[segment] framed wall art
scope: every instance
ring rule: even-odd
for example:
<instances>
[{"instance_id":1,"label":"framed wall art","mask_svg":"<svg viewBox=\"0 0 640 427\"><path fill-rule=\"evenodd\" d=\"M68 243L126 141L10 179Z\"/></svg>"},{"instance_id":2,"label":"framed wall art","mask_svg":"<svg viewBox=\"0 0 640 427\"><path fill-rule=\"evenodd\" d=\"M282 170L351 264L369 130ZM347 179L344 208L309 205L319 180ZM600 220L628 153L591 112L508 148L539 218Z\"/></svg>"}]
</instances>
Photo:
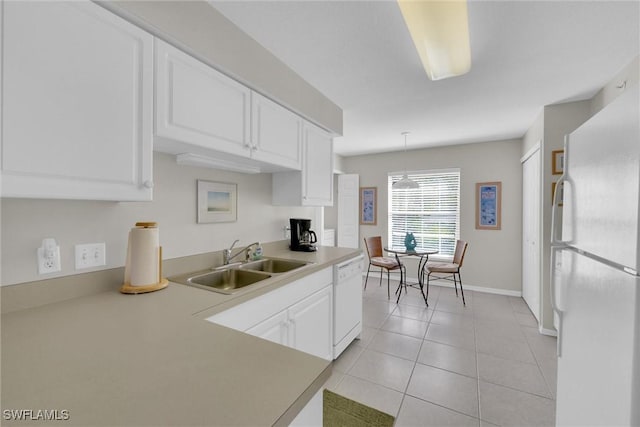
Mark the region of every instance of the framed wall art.
<instances>
[{"instance_id":1,"label":"framed wall art","mask_svg":"<svg viewBox=\"0 0 640 427\"><path fill-rule=\"evenodd\" d=\"M501 230L501 182L484 182L476 184L476 229L493 230Z\"/></svg>"},{"instance_id":2,"label":"framed wall art","mask_svg":"<svg viewBox=\"0 0 640 427\"><path fill-rule=\"evenodd\" d=\"M360 187L360 225L377 225L377 217L376 213L377 209L377 187Z\"/></svg>"},{"instance_id":3,"label":"framed wall art","mask_svg":"<svg viewBox=\"0 0 640 427\"><path fill-rule=\"evenodd\" d=\"M209 181L197 180L197 223L237 222L237 184L213 182Z\"/></svg>"},{"instance_id":4,"label":"framed wall art","mask_svg":"<svg viewBox=\"0 0 640 427\"><path fill-rule=\"evenodd\" d=\"M554 175L558 175L563 173L564 167L564 150L556 150L552 151L552 174Z\"/></svg>"}]
</instances>

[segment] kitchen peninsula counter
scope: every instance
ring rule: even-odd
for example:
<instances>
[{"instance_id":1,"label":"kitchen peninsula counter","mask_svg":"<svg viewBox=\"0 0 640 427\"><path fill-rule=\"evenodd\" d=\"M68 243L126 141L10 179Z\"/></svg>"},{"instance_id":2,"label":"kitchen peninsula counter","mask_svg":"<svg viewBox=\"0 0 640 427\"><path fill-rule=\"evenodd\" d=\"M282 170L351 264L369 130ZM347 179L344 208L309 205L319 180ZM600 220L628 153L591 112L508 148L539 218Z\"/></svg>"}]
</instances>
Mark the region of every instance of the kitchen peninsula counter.
<instances>
[{"instance_id":1,"label":"kitchen peninsula counter","mask_svg":"<svg viewBox=\"0 0 640 427\"><path fill-rule=\"evenodd\" d=\"M2 425L102 425L106 426L179 425L287 425L318 390L331 373L331 362L224 327L204 321L205 313L220 311L359 254L359 250L322 247L318 253L270 252L267 256L306 260L314 263L295 273L275 277L256 290L230 296L172 283L165 290L141 295L124 295L115 290L8 313L2 315ZM7 410L31 410L26 421L9 421ZM35 421L39 410L46 410L60 418L68 417L67 421Z\"/></svg>"}]
</instances>

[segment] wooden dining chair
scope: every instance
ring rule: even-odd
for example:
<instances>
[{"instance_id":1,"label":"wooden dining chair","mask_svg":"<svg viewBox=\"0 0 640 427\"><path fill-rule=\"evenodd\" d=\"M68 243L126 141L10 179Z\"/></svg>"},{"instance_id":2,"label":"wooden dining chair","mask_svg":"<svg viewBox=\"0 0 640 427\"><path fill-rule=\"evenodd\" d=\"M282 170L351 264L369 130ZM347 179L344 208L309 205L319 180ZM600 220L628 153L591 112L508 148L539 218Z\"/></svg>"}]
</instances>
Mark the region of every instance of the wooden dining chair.
<instances>
[{"instance_id":1,"label":"wooden dining chair","mask_svg":"<svg viewBox=\"0 0 640 427\"><path fill-rule=\"evenodd\" d=\"M388 298L390 298L390 271L396 271L400 272L400 269L404 269L404 265L398 261L395 257L386 257L383 255L382 242L381 236L373 236L375 237L364 238L365 247L369 258L369 263L365 283L365 289L366 289L369 273L372 266L376 267L380 267L380 287L382 283L383 270L387 270L387 278Z\"/></svg>"},{"instance_id":2,"label":"wooden dining chair","mask_svg":"<svg viewBox=\"0 0 640 427\"><path fill-rule=\"evenodd\" d=\"M459 282L463 303L466 306L460 273L460 269L463 263L465 253L468 246L468 242L457 240L453 259L452 263L427 262L424 268L427 273L426 295L428 299L429 285L432 275L434 275L433 280L444 280L453 281L456 294L458 296L457 286Z\"/></svg>"}]
</instances>

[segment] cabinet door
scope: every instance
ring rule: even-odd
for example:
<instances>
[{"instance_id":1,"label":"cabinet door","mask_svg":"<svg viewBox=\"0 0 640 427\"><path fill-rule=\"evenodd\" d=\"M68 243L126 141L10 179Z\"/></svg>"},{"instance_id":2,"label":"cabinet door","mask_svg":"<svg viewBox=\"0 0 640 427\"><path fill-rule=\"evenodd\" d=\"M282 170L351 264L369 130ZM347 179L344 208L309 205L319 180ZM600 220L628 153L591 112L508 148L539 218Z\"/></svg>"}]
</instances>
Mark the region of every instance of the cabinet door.
<instances>
[{"instance_id":1,"label":"cabinet door","mask_svg":"<svg viewBox=\"0 0 640 427\"><path fill-rule=\"evenodd\" d=\"M299 170L301 169L301 143L303 119L295 114L272 101L252 91L252 158L278 166Z\"/></svg>"},{"instance_id":2,"label":"cabinet door","mask_svg":"<svg viewBox=\"0 0 640 427\"><path fill-rule=\"evenodd\" d=\"M333 142L331 136L321 129L305 122L303 138L303 150L304 162L302 174L302 204L310 206L329 206L333 205Z\"/></svg>"},{"instance_id":3,"label":"cabinet door","mask_svg":"<svg viewBox=\"0 0 640 427\"><path fill-rule=\"evenodd\" d=\"M2 32L2 86L4 92L2 98L2 197L12 197L111 200L150 200L152 195L153 51L152 36L92 2L27 2L3 1Z\"/></svg>"},{"instance_id":4,"label":"cabinet door","mask_svg":"<svg viewBox=\"0 0 640 427\"><path fill-rule=\"evenodd\" d=\"M156 40L156 136L172 140L176 145L161 139L155 149L175 154L187 151L180 143L246 157L250 156L250 90L205 64L160 40Z\"/></svg>"},{"instance_id":5,"label":"cabinet door","mask_svg":"<svg viewBox=\"0 0 640 427\"><path fill-rule=\"evenodd\" d=\"M297 349L328 360L333 360L333 290L331 285L330 285L289 308L289 346Z\"/></svg>"},{"instance_id":6,"label":"cabinet door","mask_svg":"<svg viewBox=\"0 0 640 427\"><path fill-rule=\"evenodd\" d=\"M287 311L282 311L250 328L245 332L251 335L255 336L280 344L289 346L288 331Z\"/></svg>"}]
</instances>

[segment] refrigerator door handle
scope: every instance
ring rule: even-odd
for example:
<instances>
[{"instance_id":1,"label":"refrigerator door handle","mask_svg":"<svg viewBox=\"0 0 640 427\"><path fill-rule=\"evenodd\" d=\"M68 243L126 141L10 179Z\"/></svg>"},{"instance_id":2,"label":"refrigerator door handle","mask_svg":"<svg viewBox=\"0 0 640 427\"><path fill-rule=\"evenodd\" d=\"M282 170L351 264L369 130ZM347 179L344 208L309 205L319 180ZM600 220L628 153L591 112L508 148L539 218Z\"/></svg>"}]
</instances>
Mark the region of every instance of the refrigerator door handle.
<instances>
[{"instance_id":1,"label":"refrigerator door handle","mask_svg":"<svg viewBox=\"0 0 640 427\"><path fill-rule=\"evenodd\" d=\"M557 246L566 244L567 242L563 241L561 236L558 236L559 229L557 218L557 211L559 207L559 195L562 191L559 191L561 187L566 182L564 174L562 175L557 182L553 196L553 199L551 215L551 244Z\"/></svg>"},{"instance_id":2,"label":"refrigerator door handle","mask_svg":"<svg viewBox=\"0 0 640 427\"><path fill-rule=\"evenodd\" d=\"M558 237L559 228L557 212L560 203L559 196L562 192L560 191L565 183L569 181L567 175L569 135L565 135L564 142L564 151L563 170L562 174L556 183L555 190L553 195L551 217L551 245L562 246L569 242L567 242L562 240L562 236Z\"/></svg>"},{"instance_id":3,"label":"refrigerator door handle","mask_svg":"<svg viewBox=\"0 0 640 427\"><path fill-rule=\"evenodd\" d=\"M556 298L556 266L557 252L562 250L562 247L552 246L551 248L550 271L550 301L552 309L558 318L557 355L559 358L562 354L562 329L563 311L558 306Z\"/></svg>"}]
</instances>

